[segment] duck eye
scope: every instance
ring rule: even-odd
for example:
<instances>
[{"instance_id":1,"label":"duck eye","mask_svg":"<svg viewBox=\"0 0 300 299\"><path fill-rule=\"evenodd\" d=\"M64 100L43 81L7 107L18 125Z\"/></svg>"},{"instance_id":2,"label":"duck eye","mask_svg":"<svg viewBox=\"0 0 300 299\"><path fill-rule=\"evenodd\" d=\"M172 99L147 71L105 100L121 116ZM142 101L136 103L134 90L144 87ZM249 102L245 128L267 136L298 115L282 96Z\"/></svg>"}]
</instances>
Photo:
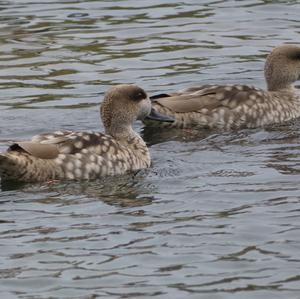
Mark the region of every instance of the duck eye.
<instances>
[{"instance_id":1,"label":"duck eye","mask_svg":"<svg viewBox=\"0 0 300 299\"><path fill-rule=\"evenodd\" d=\"M146 92L140 91L135 93L134 93L132 98L133 98L134 101L141 101L141 100L146 98L147 97L145 93Z\"/></svg>"}]
</instances>

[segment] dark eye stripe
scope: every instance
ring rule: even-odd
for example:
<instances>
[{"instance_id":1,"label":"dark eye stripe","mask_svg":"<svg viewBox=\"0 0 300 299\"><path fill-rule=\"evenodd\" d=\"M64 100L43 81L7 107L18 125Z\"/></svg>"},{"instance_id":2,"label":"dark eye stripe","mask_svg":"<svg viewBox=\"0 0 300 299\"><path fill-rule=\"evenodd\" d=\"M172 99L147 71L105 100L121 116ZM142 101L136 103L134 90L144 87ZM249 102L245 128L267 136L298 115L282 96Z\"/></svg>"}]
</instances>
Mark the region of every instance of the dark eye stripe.
<instances>
[{"instance_id":1,"label":"dark eye stripe","mask_svg":"<svg viewBox=\"0 0 300 299\"><path fill-rule=\"evenodd\" d=\"M135 101L140 101L146 98L147 98L147 96L144 90L140 89L136 90L135 90L131 96L131 98Z\"/></svg>"}]
</instances>

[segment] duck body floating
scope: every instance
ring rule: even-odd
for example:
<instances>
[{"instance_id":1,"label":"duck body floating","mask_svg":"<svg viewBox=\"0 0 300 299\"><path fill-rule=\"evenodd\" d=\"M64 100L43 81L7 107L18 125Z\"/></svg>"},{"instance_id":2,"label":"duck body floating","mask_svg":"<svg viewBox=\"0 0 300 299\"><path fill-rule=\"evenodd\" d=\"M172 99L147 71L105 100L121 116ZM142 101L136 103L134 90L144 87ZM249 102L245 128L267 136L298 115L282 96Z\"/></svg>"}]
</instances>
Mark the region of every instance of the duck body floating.
<instances>
[{"instance_id":1,"label":"duck body floating","mask_svg":"<svg viewBox=\"0 0 300 299\"><path fill-rule=\"evenodd\" d=\"M71 180L94 179L105 176L123 174L129 171L133 171L149 167L151 162L148 149L142 138L132 129L132 125L135 120L142 120L147 116L151 119L153 113L155 119L161 121L172 121L172 119L156 113L151 107L151 102L144 90L134 85L117 85L108 91L101 106L101 116L105 129L105 133L89 132L58 131L53 133L34 136L31 141L17 142L11 145L5 153L0 153L0 175L2 180L15 180L25 182L39 182L51 180Z\"/></svg>"},{"instance_id":2,"label":"duck body floating","mask_svg":"<svg viewBox=\"0 0 300 299\"><path fill-rule=\"evenodd\" d=\"M227 130L232 129L260 127L276 123L281 123L296 118L300 116L300 97L299 92L292 84L300 78L300 47L292 45L283 45L275 48L268 56L266 60L264 72L267 85L267 90L265 90L245 85L207 85L191 87L177 92L156 95L150 98L154 109L159 112L174 118L175 122L169 123L155 122L145 119L144 122L147 126L152 126L186 128L214 128Z\"/></svg>"}]
</instances>

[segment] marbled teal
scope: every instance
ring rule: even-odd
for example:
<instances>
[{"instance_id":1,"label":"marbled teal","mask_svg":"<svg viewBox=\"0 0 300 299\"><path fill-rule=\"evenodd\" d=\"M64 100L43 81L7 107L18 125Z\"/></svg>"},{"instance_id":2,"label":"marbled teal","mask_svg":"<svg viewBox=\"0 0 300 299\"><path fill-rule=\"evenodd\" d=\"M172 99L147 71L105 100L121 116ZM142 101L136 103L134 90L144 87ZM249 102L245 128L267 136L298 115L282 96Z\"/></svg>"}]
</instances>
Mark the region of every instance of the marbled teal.
<instances>
[{"instance_id":1,"label":"marbled teal","mask_svg":"<svg viewBox=\"0 0 300 299\"><path fill-rule=\"evenodd\" d=\"M3 180L16 180L26 182L44 181L62 179L72 180L93 179L109 175L116 175L149 167L151 162L149 152L144 141L132 128L132 124L137 119L141 120L155 111L151 107L151 102L143 89L134 85L119 85L110 89L106 94L101 107L101 116L105 129L105 134L96 132L82 132L62 131L34 136L31 141L16 142L10 146L6 152L0 154L0 175ZM154 118L163 121L172 121L170 118L155 114Z\"/></svg>"},{"instance_id":2,"label":"marbled teal","mask_svg":"<svg viewBox=\"0 0 300 299\"><path fill-rule=\"evenodd\" d=\"M149 126L153 126L185 128L214 128L228 130L228 129L251 128L264 126L276 123L281 123L296 118L300 116L300 101L299 90L293 87L293 83L299 79L300 73L300 47L293 45L286 44L277 47L267 56L265 67L265 77L267 85L267 90L244 85L207 85L191 87L181 91L158 95L151 97L153 103L152 104L156 111L175 118L175 122L171 123L162 123L150 121L146 119L144 123Z\"/></svg>"}]
</instances>

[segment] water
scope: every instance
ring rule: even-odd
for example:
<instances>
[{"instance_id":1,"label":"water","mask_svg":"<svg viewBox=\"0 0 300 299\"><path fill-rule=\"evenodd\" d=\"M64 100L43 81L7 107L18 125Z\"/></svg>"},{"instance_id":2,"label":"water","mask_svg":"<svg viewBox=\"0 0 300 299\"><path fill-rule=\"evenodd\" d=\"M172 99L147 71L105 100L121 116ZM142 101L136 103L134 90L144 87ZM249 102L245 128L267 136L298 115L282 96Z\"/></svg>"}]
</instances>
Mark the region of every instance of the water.
<instances>
[{"instance_id":1,"label":"water","mask_svg":"<svg viewBox=\"0 0 300 299\"><path fill-rule=\"evenodd\" d=\"M237 298L300 298L299 176L300 172L300 122L295 122L271 128L222 133L218 132L173 131L161 132L145 130L141 124L134 125L149 144L153 162L151 169L134 174L92 182L2 186L0 197L0 298L7 298L184 298L232 299ZM200 83L242 83L264 87L263 66L266 54L275 46L284 42L299 43L299 1L293 1L119 1L0 1L0 149L4 150L11 140L28 138L35 134L59 129L84 130L103 130L98 111L104 93L111 85L119 83L136 83L151 93L174 90Z\"/></svg>"}]
</instances>

